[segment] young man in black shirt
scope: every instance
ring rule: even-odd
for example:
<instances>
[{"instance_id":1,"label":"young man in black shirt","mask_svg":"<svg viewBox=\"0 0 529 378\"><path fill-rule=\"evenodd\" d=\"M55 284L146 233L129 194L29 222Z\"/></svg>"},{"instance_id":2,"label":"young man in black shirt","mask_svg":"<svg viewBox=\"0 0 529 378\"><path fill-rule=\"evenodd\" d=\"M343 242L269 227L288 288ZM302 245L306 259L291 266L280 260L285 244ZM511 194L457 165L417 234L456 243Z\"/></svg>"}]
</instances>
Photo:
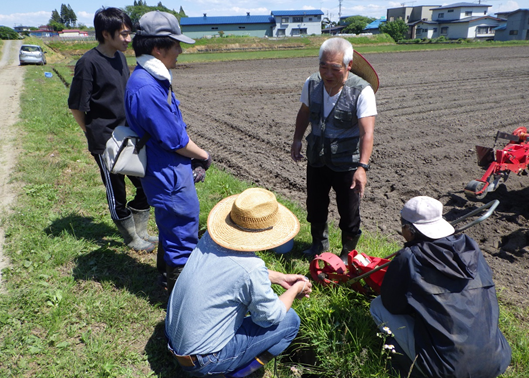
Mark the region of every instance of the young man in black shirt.
<instances>
[{"instance_id":1,"label":"young man in black shirt","mask_svg":"<svg viewBox=\"0 0 529 378\"><path fill-rule=\"evenodd\" d=\"M87 137L88 148L98 164L103 182L105 185L108 204L111 216L128 246L136 250L153 251L158 238L148 235L147 230L150 209L139 178L128 176L136 190L135 198L127 204L125 176L110 173L103 162L102 157L106 144L116 126L125 125L124 93L130 73L124 54L131 40L132 23L128 15L118 8L102 8L95 13L94 24L98 46L84 54L77 62L68 100L68 105L75 119Z\"/></svg>"}]
</instances>

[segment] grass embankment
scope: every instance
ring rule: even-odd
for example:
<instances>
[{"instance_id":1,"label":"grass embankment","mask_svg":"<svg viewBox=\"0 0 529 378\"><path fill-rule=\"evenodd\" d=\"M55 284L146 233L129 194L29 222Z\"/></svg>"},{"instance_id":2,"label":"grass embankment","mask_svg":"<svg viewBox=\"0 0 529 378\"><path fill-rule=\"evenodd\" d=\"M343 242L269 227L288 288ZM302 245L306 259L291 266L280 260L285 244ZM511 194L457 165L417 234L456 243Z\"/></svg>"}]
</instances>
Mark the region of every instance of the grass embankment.
<instances>
[{"instance_id":1,"label":"grass embankment","mask_svg":"<svg viewBox=\"0 0 529 378\"><path fill-rule=\"evenodd\" d=\"M181 44L184 52L179 58L179 63L189 63L234 60L264 59L287 58L317 56L322 42L329 37L323 36L312 36L278 39L268 39L253 37L235 37L231 36L222 38L198 39L194 45ZM445 44L431 43L403 44L397 44L386 34L381 34L370 36L346 37L360 53L394 52L449 49L512 46L523 44L529 44L529 41L493 42L469 42ZM48 47L65 55L70 62L77 60L83 53L97 45L96 41L84 42L71 42L54 41L47 43ZM134 52L129 48L125 53L130 66L135 64Z\"/></svg>"},{"instance_id":2,"label":"grass embankment","mask_svg":"<svg viewBox=\"0 0 529 378\"><path fill-rule=\"evenodd\" d=\"M11 260L11 266L3 272L6 292L0 296L0 377L180 377L182 373L165 349L163 326L167 296L156 283L155 255L135 253L124 246L108 214L104 190L94 161L87 152L85 139L66 107L68 92L56 75L49 79L43 75L49 67L27 66L20 124L16 126L24 136L21 140L23 149L13 179L20 191L12 214L5 217L6 239L5 252ZM300 377L302 373L320 377L395 377L386 370L387 356L369 313L369 299L345 287L325 288L315 285L311 298L296 302L294 306L302 320L300 333L291 350L296 362L283 357L278 365L280 377ZM527 326L516 319L521 309L502 307L501 326L513 348L513 363L504 377L525 377L529 367ZM209 210L221 199L251 186L213 167L208 172L206 182L197 185L201 208L200 224L203 232ZM311 240L303 209L280 198L299 217L302 224L293 252L281 256L267 251L259 253L271 269L308 275L309 262L301 253ZM386 256L399 247L378 235L364 235L357 248L370 255ZM331 245L337 249L340 244L338 230L331 228ZM55 70L65 77L71 77L67 65L54 65ZM268 364L265 377L272 376L273 364ZM153 219L150 227L155 231Z\"/></svg>"}]
</instances>

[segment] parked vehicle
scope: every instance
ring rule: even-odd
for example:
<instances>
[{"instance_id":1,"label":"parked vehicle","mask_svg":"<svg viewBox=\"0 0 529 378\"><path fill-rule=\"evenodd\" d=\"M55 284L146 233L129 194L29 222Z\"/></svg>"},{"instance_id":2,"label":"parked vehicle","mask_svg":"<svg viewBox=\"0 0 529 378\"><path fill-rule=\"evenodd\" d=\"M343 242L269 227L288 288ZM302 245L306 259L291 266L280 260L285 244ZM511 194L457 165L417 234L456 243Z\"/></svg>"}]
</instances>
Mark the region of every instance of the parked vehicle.
<instances>
[{"instance_id":1,"label":"parked vehicle","mask_svg":"<svg viewBox=\"0 0 529 378\"><path fill-rule=\"evenodd\" d=\"M25 44L20 47L19 57L20 65L29 64L33 64L46 65L46 60L45 53L40 46L36 45L29 45Z\"/></svg>"}]
</instances>

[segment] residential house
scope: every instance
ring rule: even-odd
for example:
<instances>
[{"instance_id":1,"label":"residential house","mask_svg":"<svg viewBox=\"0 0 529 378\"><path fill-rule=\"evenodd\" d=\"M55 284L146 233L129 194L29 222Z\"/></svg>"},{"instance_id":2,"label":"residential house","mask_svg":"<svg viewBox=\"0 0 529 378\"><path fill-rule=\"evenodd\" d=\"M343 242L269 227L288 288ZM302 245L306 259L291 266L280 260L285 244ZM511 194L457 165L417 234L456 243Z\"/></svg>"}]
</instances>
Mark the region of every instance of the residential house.
<instances>
[{"instance_id":1,"label":"residential house","mask_svg":"<svg viewBox=\"0 0 529 378\"><path fill-rule=\"evenodd\" d=\"M490 5L471 3L457 3L440 7L432 8L432 17L431 21L420 21L415 24L416 30L416 38L436 38L443 36L449 39L460 39L489 40L494 38L495 29L502 24L505 20L495 17L487 16L487 11Z\"/></svg>"},{"instance_id":2,"label":"residential house","mask_svg":"<svg viewBox=\"0 0 529 378\"><path fill-rule=\"evenodd\" d=\"M507 21L502 25L498 26L495 30L494 40L500 41L521 40L529 40L529 9L518 9L518 10L507 12L496 13L496 16Z\"/></svg>"},{"instance_id":3,"label":"residential house","mask_svg":"<svg viewBox=\"0 0 529 378\"><path fill-rule=\"evenodd\" d=\"M432 19L432 8L438 7L441 5L421 5L412 7L410 6L404 6L395 8L391 8L387 10L387 14L386 18L388 22L392 22L401 19L405 21L409 26L407 37L409 39L413 39L417 38L416 34L417 24L422 21L428 21Z\"/></svg>"},{"instance_id":4,"label":"residential house","mask_svg":"<svg viewBox=\"0 0 529 378\"><path fill-rule=\"evenodd\" d=\"M325 14L320 10L292 10L288 11L272 11L271 13L275 20L274 37L308 35L321 35L321 26L322 16Z\"/></svg>"},{"instance_id":5,"label":"residential house","mask_svg":"<svg viewBox=\"0 0 529 378\"><path fill-rule=\"evenodd\" d=\"M383 17L372 22L365 27L362 31L363 33L380 34L380 30L379 29L381 24L385 23L386 21L386 17L383 16Z\"/></svg>"},{"instance_id":6,"label":"residential house","mask_svg":"<svg viewBox=\"0 0 529 378\"><path fill-rule=\"evenodd\" d=\"M37 30L33 30L29 31L29 35L35 37L41 38L50 37L56 37L60 34L58 32L53 30L53 28L47 25L41 25Z\"/></svg>"},{"instance_id":7,"label":"residential house","mask_svg":"<svg viewBox=\"0 0 529 378\"><path fill-rule=\"evenodd\" d=\"M59 37L62 38L85 38L89 36L87 31L83 31L75 29L65 29L59 32L58 33Z\"/></svg>"}]
</instances>

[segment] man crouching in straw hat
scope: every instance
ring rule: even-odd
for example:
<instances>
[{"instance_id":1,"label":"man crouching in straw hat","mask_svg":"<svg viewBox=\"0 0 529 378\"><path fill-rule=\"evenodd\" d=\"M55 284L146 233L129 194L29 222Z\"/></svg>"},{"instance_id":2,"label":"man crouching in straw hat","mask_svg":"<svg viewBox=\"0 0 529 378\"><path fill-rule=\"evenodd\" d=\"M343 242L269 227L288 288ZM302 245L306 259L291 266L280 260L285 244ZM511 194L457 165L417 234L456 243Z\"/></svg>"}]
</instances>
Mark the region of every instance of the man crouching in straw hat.
<instances>
[{"instance_id":1,"label":"man crouching in straw hat","mask_svg":"<svg viewBox=\"0 0 529 378\"><path fill-rule=\"evenodd\" d=\"M302 275L281 273L267 269L264 262L254 252L278 247L292 240L299 231L300 225L295 215L277 201L273 193L265 189L253 188L233 196L223 199L210 212L207 223L208 230L200 240L187 262L175 285L168 304L165 328L169 349L185 371L194 376L223 374L227 377L243 377L258 369L287 348L297 334L300 323L299 317L291 307L295 298L309 297L312 284ZM272 289L271 284L280 284L286 291L278 297Z\"/></svg>"},{"instance_id":2,"label":"man crouching in straw hat","mask_svg":"<svg viewBox=\"0 0 529 378\"><path fill-rule=\"evenodd\" d=\"M399 251L389 265L382 284L381 293L371 304L371 313L378 326L390 336L385 342L397 352L391 358L393 367L399 371L402 377L412 377L495 378L505 371L511 360L511 349L498 327L499 309L491 271L475 241L463 234L454 235L454 227L442 218L443 205L435 199L423 195L409 200L401 210L402 234L406 241L405 247Z\"/></svg>"}]
</instances>

